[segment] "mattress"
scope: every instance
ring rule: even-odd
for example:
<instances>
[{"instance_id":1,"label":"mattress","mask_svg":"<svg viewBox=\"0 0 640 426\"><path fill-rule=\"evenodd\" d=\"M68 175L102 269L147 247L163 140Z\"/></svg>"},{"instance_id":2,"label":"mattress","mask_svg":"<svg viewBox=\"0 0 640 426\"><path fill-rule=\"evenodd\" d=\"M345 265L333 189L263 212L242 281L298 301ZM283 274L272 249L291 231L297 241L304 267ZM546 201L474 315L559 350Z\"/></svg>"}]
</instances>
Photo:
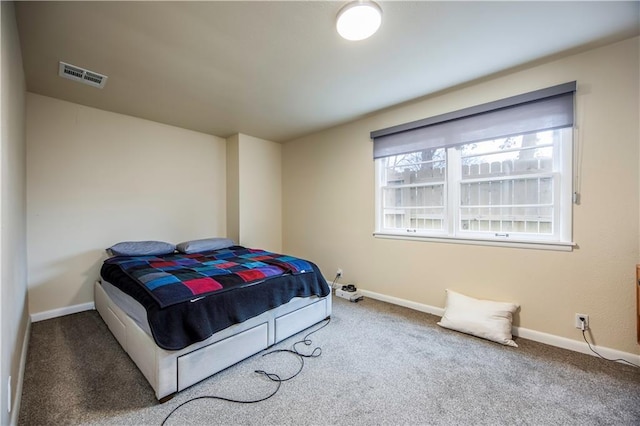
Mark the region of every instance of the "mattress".
<instances>
[{"instance_id":1,"label":"mattress","mask_svg":"<svg viewBox=\"0 0 640 426\"><path fill-rule=\"evenodd\" d=\"M146 311L144 307L132 297L128 295L110 283L101 279L100 284L111 300L115 304L128 316L144 331L151 337L153 337L150 329Z\"/></svg>"}]
</instances>

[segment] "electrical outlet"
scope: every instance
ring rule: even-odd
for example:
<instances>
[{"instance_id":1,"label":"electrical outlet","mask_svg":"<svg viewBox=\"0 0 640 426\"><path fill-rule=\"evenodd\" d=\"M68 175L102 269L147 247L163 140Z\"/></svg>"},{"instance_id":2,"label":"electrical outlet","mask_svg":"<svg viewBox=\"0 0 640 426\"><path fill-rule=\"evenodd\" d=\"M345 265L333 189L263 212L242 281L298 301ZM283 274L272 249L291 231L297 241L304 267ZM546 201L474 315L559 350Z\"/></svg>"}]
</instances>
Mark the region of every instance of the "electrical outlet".
<instances>
[{"instance_id":1,"label":"electrical outlet","mask_svg":"<svg viewBox=\"0 0 640 426\"><path fill-rule=\"evenodd\" d=\"M582 329L583 319L584 321L584 330L588 330L589 328L589 316L585 314L576 313L575 316L575 327L579 329Z\"/></svg>"},{"instance_id":2,"label":"electrical outlet","mask_svg":"<svg viewBox=\"0 0 640 426\"><path fill-rule=\"evenodd\" d=\"M341 277L343 273L343 270L340 268L338 268L336 274L337 277Z\"/></svg>"}]
</instances>

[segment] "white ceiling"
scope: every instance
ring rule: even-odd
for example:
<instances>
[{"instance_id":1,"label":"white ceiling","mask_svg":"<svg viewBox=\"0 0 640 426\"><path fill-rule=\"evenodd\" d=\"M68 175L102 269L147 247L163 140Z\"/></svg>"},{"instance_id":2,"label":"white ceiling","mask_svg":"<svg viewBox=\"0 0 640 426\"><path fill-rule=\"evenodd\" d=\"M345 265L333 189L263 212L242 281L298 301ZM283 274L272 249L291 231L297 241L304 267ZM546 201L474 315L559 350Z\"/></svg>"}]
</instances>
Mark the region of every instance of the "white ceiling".
<instances>
[{"instance_id":1,"label":"white ceiling","mask_svg":"<svg viewBox=\"0 0 640 426\"><path fill-rule=\"evenodd\" d=\"M281 142L362 117L372 112L553 55L601 45L640 34L640 2L521 2L426 2L380 1L384 19L380 31L368 40L357 42L342 40L335 31L335 15L347 1L230 2L17 2L16 9L27 87L31 92L224 137L239 133ZM104 90L57 77L59 60L109 76Z\"/></svg>"}]
</instances>

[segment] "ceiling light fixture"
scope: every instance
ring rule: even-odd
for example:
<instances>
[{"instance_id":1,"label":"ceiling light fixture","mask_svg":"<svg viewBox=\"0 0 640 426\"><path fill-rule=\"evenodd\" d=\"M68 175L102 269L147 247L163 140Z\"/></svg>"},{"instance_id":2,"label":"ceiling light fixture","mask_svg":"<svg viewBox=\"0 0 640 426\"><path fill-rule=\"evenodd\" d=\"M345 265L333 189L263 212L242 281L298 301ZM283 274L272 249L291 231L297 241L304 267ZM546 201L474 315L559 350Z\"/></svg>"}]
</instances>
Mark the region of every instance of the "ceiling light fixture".
<instances>
[{"instance_id":1,"label":"ceiling light fixture","mask_svg":"<svg viewBox=\"0 0 640 426\"><path fill-rule=\"evenodd\" d=\"M345 5L338 13L336 26L339 34L347 40L356 41L365 39L373 35L380 27L382 20L382 10L379 5L372 1L360 0L353 1Z\"/></svg>"}]
</instances>

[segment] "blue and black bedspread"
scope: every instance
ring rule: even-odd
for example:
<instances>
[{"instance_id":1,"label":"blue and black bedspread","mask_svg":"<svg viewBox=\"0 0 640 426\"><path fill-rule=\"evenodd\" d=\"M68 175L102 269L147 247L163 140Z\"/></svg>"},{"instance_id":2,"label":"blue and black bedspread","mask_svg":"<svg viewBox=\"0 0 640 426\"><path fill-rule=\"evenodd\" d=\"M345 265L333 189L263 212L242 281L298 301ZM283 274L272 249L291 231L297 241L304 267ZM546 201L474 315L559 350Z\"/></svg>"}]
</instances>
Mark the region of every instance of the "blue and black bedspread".
<instances>
[{"instance_id":1,"label":"blue and black bedspread","mask_svg":"<svg viewBox=\"0 0 640 426\"><path fill-rule=\"evenodd\" d=\"M160 256L118 256L105 260L106 264L116 265L126 274L145 288L162 308L214 293L264 281L266 279L287 274L312 273L311 264L305 260L262 250L235 246L230 248L201 253L187 254L178 253Z\"/></svg>"},{"instance_id":2,"label":"blue and black bedspread","mask_svg":"<svg viewBox=\"0 0 640 426\"><path fill-rule=\"evenodd\" d=\"M327 296L331 290L315 264L305 260L255 249L236 246L225 249L193 254L174 254L159 256L118 256L105 260L101 270L101 277L134 298L146 308L151 331L158 346L168 350L177 350L206 339L216 332L260 314L288 302L294 297Z\"/></svg>"}]
</instances>

